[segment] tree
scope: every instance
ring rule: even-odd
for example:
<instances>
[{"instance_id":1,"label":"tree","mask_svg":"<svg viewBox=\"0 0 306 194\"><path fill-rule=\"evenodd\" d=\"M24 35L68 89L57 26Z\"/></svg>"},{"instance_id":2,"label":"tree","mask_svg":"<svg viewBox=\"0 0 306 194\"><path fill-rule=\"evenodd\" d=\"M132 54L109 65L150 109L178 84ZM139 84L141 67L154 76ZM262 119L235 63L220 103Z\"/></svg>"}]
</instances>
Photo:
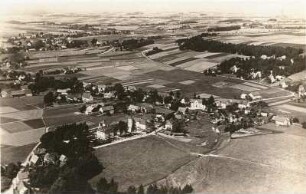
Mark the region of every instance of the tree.
<instances>
[{"instance_id":1,"label":"tree","mask_svg":"<svg viewBox=\"0 0 306 194\"><path fill-rule=\"evenodd\" d=\"M123 121L119 121L118 125L118 129L121 135L122 134L125 132L127 132L127 127L128 129L127 123Z\"/></svg>"},{"instance_id":2,"label":"tree","mask_svg":"<svg viewBox=\"0 0 306 194\"><path fill-rule=\"evenodd\" d=\"M127 193L130 194L136 194L137 192L136 188L133 186L129 186L127 190Z\"/></svg>"},{"instance_id":3,"label":"tree","mask_svg":"<svg viewBox=\"0 0 306 194\"><path fill-rule=\"evenodd\" d=\"M302 125L303 128L306 129L306 122L303 122Z\"/></svg>"},{"instance_id":4,"label":"tree","mask_svg":"<svg viewBox=\"0 0 306 194\"><path fill-rule=\"evenodd\" d=\"M79 110L82 114L83 113L86 111L86 105L83 105L83 106L79 108Z\"/></svg>"},{"instance_id":5,"label":"tree","mask_svg":"<svg viewBox=\"0 0 306 194\"><path fill-rule=\"evenodd\" d=\"M185 186L182 190L182 193L185 194L192 193L193 191L193 189L191 185L188 184L186 185Z\"/></svg>"},{"instance_id":6,"label":"tree","mask_svg":"<svg viewBox=\"0 0 306 194\"><path fill-rule=\"evenodd\" d=\"M95 46L98 40L95 38L94 37L91 41L91 43L94 47Z\"/></svg>"},{"instance_id":7,"label":"tree","mask_svg":"<svg viewBox=\"0 0 306 194\"><path fill-rule=\"evenodd\" d=\"M295 116L292 120L293 123L299 123L299 119L296 117Z\"/></svg>"},{"instance_id":8,"label":"tree","mask_svg":"<svg viewBox=\"0 0 306 194\"><path fill-rule=\"evenodd\" d=\"M138 187L138 191L137 194L144 194L145 192L144 193L144 188L142 184Z\"/></svg>"},{"instance_id":9,"label":"tree","mask_svg":"<svg viewBox=\"0 0 306 194\"><path fill-rule=\"evenodd\" d=\"M136 131L136 123L134 119L132 119L132 124L131 131Z\"/></svg>"},{"instance_id":10,"label":"tree","mask_svg":"<svg viewBox=\"0 0 306 194\"><path fill-rule=\"evenodd\" d=\"M45 45L42 40L38 40L33 43L33 47L37 50L38 50L43 47L45 46Z\"/></svg>"},{"instance_id":11,"label":"tree","mask_svg":"<svg viewBox=\"0 0 306 194\"><path fill-rule=\"evenodd\" d=\"M44 97L44 104L48 106L51 105L52 105L52 104L55 100L55 98L53 94L53 92L48 92Z\"/></svg>"},{"instance_id":12,"label":"tree","mask_svg":"<svg viewBox=\"0 0 306 194\"><path fill-rule=\"evenodd\" d=\"M2 171L2 176L5 176L9 178L10 179L14 179L12 178L16 177L17 174L21 167L20 164L16 164L11 162L12 163L9 163L6 167L4 171Z\"/></svg>"},{"instance_id":13,"label":"tree","mask_svg":"<svg viewBox=\"0 0 306 194\"><path fill-rule=\"evenodd\" d=\"M50 149L53 150L55 145L55 133L51 131L52 132L48 132L42 135L40 139L41 145L44 148L48 150Z\"/></svg>"},{"instance_id":14,"label":"tree","mask_svg":"<svg viewBox=\"0 0 306 194\"><path fill-rule=\"evenodd\" d=\"M186 131L184 127L184 121L179 120L175 119L174 121L173 119L172 128L172 132L177 133L186 133Z\"/></svg>"},{"instance_id":15,"label":"tree","mask_svg":"<svg viewBox=\"0 0 306 194\"><path fill-rule=\"evenodd\" d=\"M117 96L119 100L123 100L126 96L125 90L123 86L121 85L123 84L118 83L116 84L115 84L114 88L116 96Z\"/></svg>"}]
</instances>

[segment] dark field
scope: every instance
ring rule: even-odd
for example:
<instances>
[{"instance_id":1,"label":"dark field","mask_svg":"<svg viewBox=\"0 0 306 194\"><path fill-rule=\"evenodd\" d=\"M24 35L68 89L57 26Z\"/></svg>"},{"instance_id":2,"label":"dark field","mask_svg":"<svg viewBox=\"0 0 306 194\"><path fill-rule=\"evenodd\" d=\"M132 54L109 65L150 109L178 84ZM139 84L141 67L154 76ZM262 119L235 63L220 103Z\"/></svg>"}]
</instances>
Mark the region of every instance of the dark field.
<instances>
[{"instance_id":1,"label":"dark field","mask_svg":"<svg viewBox=\"0 0 306 194\"><path fill-rule=\"evenodd\" d=\"M194 157L184 151L178 149L174 146L155 136L151 136L127 142L125 142L108 147L100 148L94 152L106 169L99 175L90 180L90 183L95 187L98 180L102 177L106 177L109 179L114 178L119 184L120 189L126 189L128 186L132 185L136 186L141 184L146 185L163 178L169 174L192 160Z\"/></svg>"},{"instance_id":2,"label":"dark field","mask_svg":"<svg viewBox=\"0 0 306 194\"><path fill-rule=\"evenodd\" d=\"M37 144L33 143L35 144L31 144L23 146L17 146L19 147L1 145L1 164L7 164L11 162L23 162L26 158L27 156L30 152L35 146Z\"/></svg>"}]
</instances>

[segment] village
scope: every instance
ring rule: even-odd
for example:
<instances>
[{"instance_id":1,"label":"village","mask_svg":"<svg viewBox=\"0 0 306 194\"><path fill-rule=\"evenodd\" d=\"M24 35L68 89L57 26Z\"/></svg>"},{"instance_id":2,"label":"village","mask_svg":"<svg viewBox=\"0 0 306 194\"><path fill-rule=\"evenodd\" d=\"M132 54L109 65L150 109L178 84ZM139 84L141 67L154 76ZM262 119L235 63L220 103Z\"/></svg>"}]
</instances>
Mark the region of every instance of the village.
<instances>
[{"instance_id":1,"label":"village","mask_svg":"<svg viewBox=\"0 0 306 194\"><path fill-rule=\"evenodd\" d=\"M270 192L274 188L281 188L281 192L291 190L298 191L305 178L303 172L305 164L299 160L306 155L303 148L306 125L305 43L305 20L282 17L246 17L223 14L218 15L194 12L190 13L132 13L70 14L48 14L28 19L17 18L6 21L9 30L0 39L0 124L1 146L1 191L8 194L51 193L142 194L183 194L207 192Z\"/></svg>"}]
</instances>

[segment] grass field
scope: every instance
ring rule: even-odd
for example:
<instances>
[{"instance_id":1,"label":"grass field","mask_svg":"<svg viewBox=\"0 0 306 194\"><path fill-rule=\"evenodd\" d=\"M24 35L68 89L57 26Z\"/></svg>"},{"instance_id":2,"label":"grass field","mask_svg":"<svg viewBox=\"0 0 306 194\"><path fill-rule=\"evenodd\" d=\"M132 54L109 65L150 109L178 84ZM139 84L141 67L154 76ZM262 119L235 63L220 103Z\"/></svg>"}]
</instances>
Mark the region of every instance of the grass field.
<instances>
[{"instance_id":1,"label":"grass field","mask_svg":"<svg viewBox=\"0 0 306 194\"><path fill-rule=\"evenodd\" d=\"M23 162L25 160L27 156L30 152L35 146L37 144L33 143L35 144L30 144L22 146L15 146L17 147L11 146L1 146L1 164L7 164L11 162L15 162L14 163L21 161L19 162Z\"/></svg>"},{"instance_id":2,"label":"grass field","mask_svg":"<svg viewBox=\"0 0 306 194\"><path fill-rule=\"evenodd\" d=\"M105 170L99 175L90 180L90 183L94 186L101 177L106 177L109 179L114 178L119 184L120 189L125 189L131 185L149 184L163 178L183 165L191 161L195 157L193 157L187 153L176 148L170 144L155 136L151 136L144 138L130 141L107 147L101 148L95 151L95 154L105 167Z\"/></svg>"},{"instance_id":3,"label":"grass field","mask_svg":"<svg viewBox=\"0 0 306 194\"><path fill-rule=\"evenodd\" d=\"M271 192L283 193L294 192L301 193L305 192L305 168L305 141L306 133L304 129L299 129L301 133L292 133L292 128L284 129L283 133L249 137L231 140L230 144L214 154L218 155L200 158L188 164L159 182L159 184L166 184L170 186L181 186L187 184L191 184L196 192L221 193L273 193Z\"/></svg>"}]
</instances>

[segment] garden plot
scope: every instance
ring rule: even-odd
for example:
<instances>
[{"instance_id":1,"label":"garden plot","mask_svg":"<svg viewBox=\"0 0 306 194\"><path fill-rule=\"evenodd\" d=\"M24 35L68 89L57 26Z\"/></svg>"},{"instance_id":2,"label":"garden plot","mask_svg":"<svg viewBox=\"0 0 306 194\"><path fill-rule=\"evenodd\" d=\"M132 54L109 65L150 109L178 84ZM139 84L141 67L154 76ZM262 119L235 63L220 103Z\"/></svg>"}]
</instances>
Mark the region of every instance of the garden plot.
<instances>
[{"instance_id":1,"label":"garden plot","mask_svg":"<svg viewBox=\"0 0 306 194\"><path fill-rule=\"evenodd\" d=\"M33 109L35 110L22 111L11 113L1 114L0 116L9 117L7 118L12 118L20 120L27 120L39 118L42 116L43 112L43 110L39 109Z\"/></svg>"},{"instance_id":2,"label":"garden plot","mask_svg":"<svg viewBox=\"0 0 306 194\"><path fill-rule=\"evenodd\" d=\"M176 50L164 51L160 52L149 56L149 58L150 58L154 60L154 59L158 59L162 57L174 54L182 53L181 52L179 49L174 49Z\"/></svg>"},{"instance_id":3,"label":"garden plot","mask_svg":"<svg viewBox=\"0 0 306 194\"><path fill-rule=\"evenodd\" d=\"M154 79L150 78L148 79L144 79L135 81L131 81L123 82L122 85L125 86L133 86L145 84L149 83L153 83L154 81Z\"/></svg>"},{"instance_id":4,"label":"garden plot","mask_svg":"<svg viewBox=\"0 0 306 194\"><path fill-rule=\"evenodd\" d=\"M185 80L187 81L178 82L181 84L185 85L189 85L195 83L195 81L193 80Z\"/></svg>"},{"instance_id":5,"label":"garden plot","mask_svg":"<svg viewBox=\"0 0 306 194\"><path fill-rule=\"evenodd\" d=\"M118 69L128 71L137 70L137 68L134 68L136 67L129 65L125 65L127 66L123 66L117 67Z\"/></svg>"},{"instance_id":6,"label":"garden plot","mask_svg":"<svg viewBox=\"0 0 306 194\"><path fill-rule=\"evenodd\" d=\"M22 146L30 144L39 142L40 137L45 133L45 129L44 127L42 128L26 130L25 130L11 134L1 134L1 144L5 145L16 146Z\"/></svg>"},{"instance_id":7,"label":"garden plot","mask_svg":"<svg viewBox=\"0 0 306 194\"><path fill-rule=\"evenodd\" d=\"M12 107L6 106L1 106L0 110L0 114L5 113L17 112L18 110Z\"/></svg>"},{"instance_id":8,"label":"garden plot","mask_svg":"<svg viewBox=\"0 0 306 194\"><path fill-rule=\"evenodd\" d=\"M213 52L204 52L204 53L194 56L196 58L205 58L212 55L220 54L221 53Z\"/></svg>"},{"instance_id":9,"label":"garden plot","mask_svg":"<svg viewBox=\"0 0 306 194\"><path fill-rule=\"evenodd\" d=\"M267 89L268 87L261 85L249 82L244 82L246 83L242 83L245 85L257 88L262 89Z\"/></svg>"},{"instance_id":10,"label":"garden plot","mask_svg":"<svg viewBox=\"0 0 306 194\"><path fill-rule=\"evenodd\" d=\"M3 130L4 130L10 133L15 133L25 131L31 130L34 128L31 128L31 127L27 125L22 122L20 122L16 121L18 122L13 122L2 124L0 126L2 131Z\"/></svg>"},{"instance_id":11,"label":"garden plot","mask_svg":"<svg viewBox=\"0 0 306 194\"><path fill-rule=\"evenodd\" d=\"M184 63L180 65L179 65L175 67L179 67L190 71L200 72L202 72L206 69L213 67L217 65L217 63L211 62L210 63L207 59L203 58L204 59L198 59Z\"/></svg>"},{"instance_id":12,"label":"garden plot","mask_svg":"<svg viewBox=\"0 0 306 194\"><path fill-rule=\"evenodd\" d=\"M189 58L179 61L169 64L169 65L174 67L179 65L182 64L192 61L197 60L197 58L189 57L191 58Z\"/></svg>"},{"instance_id":13,"label":"garden plot","mask_svg":"<svg viewBox=\"0 0 306 194\"><path fill-rule=\"evenodd\" d=\"M220 63L226 60L230 60L229 59L238 57L241 58L249 58L249 56L240 55L236 54L232 54L224 53L221 57L220 55L215 57L216 58L209 57L209 61L211 62Z\"/></svg>"},{"instance_id":14,"label":"garden plot","mask_svg":"<svg viewBox=\"0 0 306 194\"><path fill-rule=\"evenodd\" d=\"M153 85L149 85L146 87L157 89L164 88L165 86L164 85L154 84Z\"/></svg>"},{"instance_id":15,"label":"garden plot","mask_svg":"<svg viewBox=\"0 0 306 194\"><path fill-rule=\"evenodd\" d=\"M164 51L173 49L178 48L178 45L175 43L170 43L172 44L168 44L164 45L166 44L160 46L160 49L164 50Z\"/></svg>"},{"instance_id":16,"label":"garden plot","mask_svg":"<svg viewBox=\"0 0 306 194\"><path fill-rule=\"evenodd\" d=\"M18 119L11 118L7 117L4 117L0 116L0 124L2 124L12 122L18 121Z\"/></svg>"},{"instance_id":17,"label":"garden plot","mask_svg":"<svg viewBox=\"0 0 306 194\"><path fill-rule=\"evenodd\" d=\"M185 60L191 57L187 56L181 56L183 57L179 57L168 61L162 62L165 64L169 65L173 63L179 62L180 61Z\"/></svg>"},{"instance_id":18,"label":"garden plot","mask_svg":"<svg viewBox=\"0 0 306 194\"><path fill-rule=\"evenodd\" d=\"M229 55L231 54L225 53L216 53L218 54L211 55L204 57L207 59L212 59L225 56Z\"/></svg>"},{"instance_id":19,"label":"garden plot","mask_svg":"<svg viewBox=\"0 0 306 194\"><path fill-rule=\"evenodd\" d=\"M238 84L230 86L229 87L237 89L244 91L251 92L260 90L260 89L253 87L242 84Z\"/></svg>"},{"instance_id":20,"label":"garden plot","mask_svg":"<svg viewBox=\"0 0 306 194\"><path fill-rule=\"evenodd\" d=\"M188 67L184 68L185 70L198 72L202 72L207 69L208 69L217 65L217 63L209 62L203 62L195 64L194 64Z\"/></svg>"},{"instance_id":21,"label":"garden plot","mask_svg":"<svg viewBox=\"0 0 306 194\"><path fill-rule=\"evenodd\" d=\"M218 88L221 88L228 87L229 83L222 81L218 82L211 85Z\"/></svg>"}]
</instances>

